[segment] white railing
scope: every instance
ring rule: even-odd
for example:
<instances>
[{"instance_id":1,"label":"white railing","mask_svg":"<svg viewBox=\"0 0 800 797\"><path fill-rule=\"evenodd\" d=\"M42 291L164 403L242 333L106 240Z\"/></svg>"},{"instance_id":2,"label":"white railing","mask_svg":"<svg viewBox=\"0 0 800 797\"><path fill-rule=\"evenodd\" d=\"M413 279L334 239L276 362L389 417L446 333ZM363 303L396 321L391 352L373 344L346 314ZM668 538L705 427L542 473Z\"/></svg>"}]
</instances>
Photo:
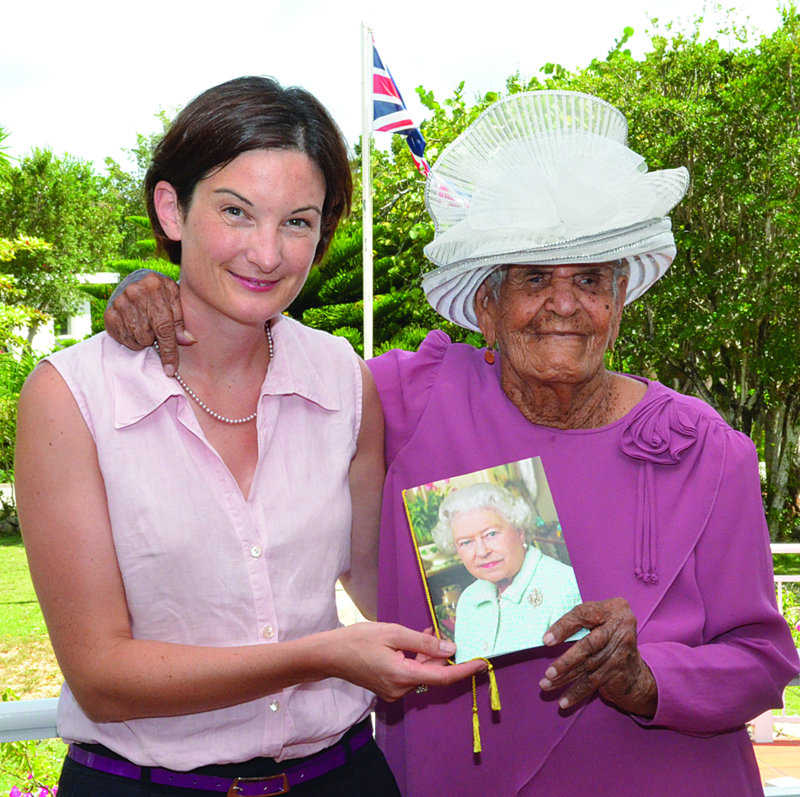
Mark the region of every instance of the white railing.
<instances>
[{"instance_id":1,"label":"white railing","mask_svg":"<svg viewBox=\"0 0 800 797\"><path fill-rule=\"evenodd\" d=\"M10 702L0 702L0 742L5 742L44 739L57 737L56 722L57 697L46 699L32 699Z\"/></svg>"},{"instance_id":2,"label":"white railing","mask_svg":"<svg viewBox=\"0 0 800 797\"><path fill-rule=\"evenodd\" d=\"M20 741L31 739L57 738L56 719L57 698L5 702L0 702L0 742ZM778 592L778 604L781 611L783 606L783 583L800 582L800 575L775 575ZM800 544L771 544L772 553L800 553ZM782 722L800 722L800 717L788 717L784 715L777 715L774 720ZM791 685L800 685L800 678L793 681Z\"/></svg>"}]
</instances>

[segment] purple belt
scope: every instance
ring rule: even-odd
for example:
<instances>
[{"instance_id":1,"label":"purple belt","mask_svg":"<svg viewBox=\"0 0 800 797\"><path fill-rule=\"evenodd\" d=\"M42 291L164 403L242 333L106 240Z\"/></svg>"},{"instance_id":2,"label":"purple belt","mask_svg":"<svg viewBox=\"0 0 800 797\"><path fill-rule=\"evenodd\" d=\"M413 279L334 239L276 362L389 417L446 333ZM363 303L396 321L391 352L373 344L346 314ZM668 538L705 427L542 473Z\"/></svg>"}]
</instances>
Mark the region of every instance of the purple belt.
<instances>
[{"instance_id":1,"label":"purple belt","mask_svg":"<svg viewBox=\"0 0 800 797\"><path fill-rule=\"evenodd\" d=\"M101 772L127 778L180 788L220 792L232 797L256 797L285 794L293 786L313 780L338 768L347 762L351 753L363 747L374 738L369 720L364 720L356 726L338 742L301 762L290 766L283 773L256 778L229 778L175 771L154 767L141 767L124 760L119 760L91 752L75 744L70 745L67 756L78 763Z\"/></svg>"}]
</instances>

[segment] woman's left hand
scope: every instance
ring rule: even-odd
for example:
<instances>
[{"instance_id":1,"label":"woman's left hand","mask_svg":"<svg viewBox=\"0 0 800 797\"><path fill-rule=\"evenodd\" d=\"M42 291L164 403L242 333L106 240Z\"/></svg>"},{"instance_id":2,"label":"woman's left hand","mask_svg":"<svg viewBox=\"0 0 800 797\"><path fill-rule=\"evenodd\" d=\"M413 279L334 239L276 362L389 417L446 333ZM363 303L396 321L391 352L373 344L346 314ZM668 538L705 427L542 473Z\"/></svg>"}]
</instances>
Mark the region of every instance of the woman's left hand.
<instances>
[{"instance_id":1,"label":"woman's left hand","mask_svg":"<svg viewBox=\"0 0 800 797\"><path fill-rule=\"evenodd\" d=\"M614 598L609 600L579 604L550 627L543 640L548 645L556 645L582 629L590 629L589 634L577 641L547 669L540 685L544 691L557 690L571 684L559 699L561 708L568 708L597 692L601 697L624 711L648 718L655 714L658 694L656 681L651 671L640 655L637 646L637 622L626 599Z\"/></svg>"}]
</instances>

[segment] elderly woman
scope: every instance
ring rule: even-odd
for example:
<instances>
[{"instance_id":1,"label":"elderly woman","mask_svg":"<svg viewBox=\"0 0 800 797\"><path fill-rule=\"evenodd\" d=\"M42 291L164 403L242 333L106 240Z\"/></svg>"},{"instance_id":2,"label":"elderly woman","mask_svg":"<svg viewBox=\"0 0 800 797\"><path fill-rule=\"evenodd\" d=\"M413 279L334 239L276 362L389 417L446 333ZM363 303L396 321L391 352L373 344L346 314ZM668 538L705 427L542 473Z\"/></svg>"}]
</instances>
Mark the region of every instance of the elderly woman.
<instances>
[{"instance_id":1,"label":"elderly woman","mask_svg":"<svg viewBox=\"0 0 800 797\"><path fill-rule=\"evenodd\" d=\"M458 599L455 622L456 662L463 662L472 658L496 656L541 644L544 634L553 623L582 601L572 568L543 553L532 544L534 525L531 507L522 497L514 497L507 489L492 483L477 483L450 492L439 507L439 521L431 533L440 552L457 556L476 581L466 587Z\"/></svg>"},{"instance_id":2,"label":"elderly woman","mask_svg":"<svg viewBox=\"0 0 800 797\"><path fill-rule=\"evenodd\" d=\"M705 404L650 380L607 371L603 356L617 338L624 305L644 293L667 269L676 254L668 214L688 187L685 169L654 172L626 145L627 125L621 113L600 99L567 91L515 94L490 106L437 160L427 183L426 198L437 232L425 251L437 267L422 282L431 303L446 319L484 334L490 347L482 352L433 331L416 353L394 351L369 362L385 409L387 477L383 497L378 617L423 629L428 623L427 606L402 500L403 489L535 455L542 457L583 600L545 633L546 645L504 658L496 667L503 705L498 723L491 722L486 683L478 684L479 710L484 719L483 753L473 758L469 723L472 695L467 683L413 693L379 711L378 738L405 795L709 795L761 795L761 782L744 723L781 701L782 689L800 666L786 623L777 610L754 444ZM158 329L172 328L168 308L144 300ZM133 312L129 337L144 343L153 336ZM450 742L447 756L430 756L431 745L442 738ZM590 633L568 646L563 641L583 627ZM153 277L143 294L162 290Z\"/></svg>"}]
</instances>

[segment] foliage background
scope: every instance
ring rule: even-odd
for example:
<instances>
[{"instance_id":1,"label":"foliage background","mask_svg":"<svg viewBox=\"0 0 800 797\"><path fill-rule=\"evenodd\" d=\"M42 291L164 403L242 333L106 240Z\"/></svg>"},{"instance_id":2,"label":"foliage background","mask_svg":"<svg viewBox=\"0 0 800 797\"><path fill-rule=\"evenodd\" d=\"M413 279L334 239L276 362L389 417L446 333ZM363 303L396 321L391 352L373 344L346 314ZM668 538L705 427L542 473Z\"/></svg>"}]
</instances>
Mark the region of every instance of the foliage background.
<instances>
[{"instance_id":1,"label":"foliage background","mask_svg":"<svg viewBox=\"0 0 800 797\"><path fill-rule=\"evenodd\" d=\"M800 237L800 197L796 175L800 172L800 18L792 5L784 8L782 26L770 36L756 36L723 12L710 10L719 31L716 39L701 38L702 17L686 30L652 19L647 54L633 59L627 46L633 31L626 27L607 55L574 72L550 63L535 77L511 76L499 90L470 99L461 83L447 99L438 98L421 86L416 92L429 113L422 126L430 162L488 106L502 96L531 89L567 89L594 93L620 108L629 120L629 143L654 169L687 166L693 179L688 194L671 215L679 253L668 275L625 311L622 334L608 365L616 369L647 376L708 401L731 425L753 438L763 462L764 501L773 540L800 538L800 342L796 309L800 301ZM108 158L106 176L96 176L85 162L37 149L16 165L0 156L0 344L10 344L15 320L25 321L30 329L72 308L78 296L90 294L95 329L99 329L108 288L79 288L74 274L99 269L127 272L143 265L153 266L154 243L148 231L139 187L156 137L139 135L130 151L135 167L131 172ZM427 266L422 249L434 234L424 203L424 180L416 171L401 136L394 136L389 151L372 149L375 353L398 347L414 351L431 328L442 328L455 340L481 346L483 338L440 319L425 301L418 280ZM357 206L342 224L324 261L313 272L288 313L308 324L346 337L362 352L362 288L360 147L353 158ZM7 417L0 425L13 431L13 419ZM157 115L162 129L169 121L163 112ZM169 273L169 265L161 262L154 266ZM0 467L9 472L7 455Z\"/></svg>"}]
</instances>

